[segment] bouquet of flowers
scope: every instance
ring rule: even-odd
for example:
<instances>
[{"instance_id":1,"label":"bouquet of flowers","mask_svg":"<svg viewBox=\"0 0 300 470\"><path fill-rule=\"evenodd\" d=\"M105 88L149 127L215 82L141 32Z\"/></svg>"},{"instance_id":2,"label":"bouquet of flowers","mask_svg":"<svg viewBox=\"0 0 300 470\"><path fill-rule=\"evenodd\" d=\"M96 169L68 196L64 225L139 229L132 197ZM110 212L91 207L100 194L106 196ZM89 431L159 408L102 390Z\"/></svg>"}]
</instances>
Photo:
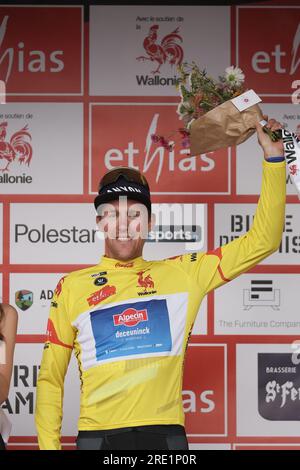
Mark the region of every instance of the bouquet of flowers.
<instances>
[{"instance_id":1,"label":"bouquet of flowers","mask_svg":"<svg viewBox=\"0 0 300 470\"><path fill-rule=\"evenodd\" d=\"M225 72L217 81L210 77L205 70L201 70L195 62L189 63L185 62L178 66L179 76L177 83L177 87L180 93L181 99L177 109L180 118L183 122L183 127L178 129L182 146L190 149L192 155L199 154L242 143L250 137L255 131L255 122L264 120L259 106L255 104L240 111L233 103L234 99L246 92L244 82L245 76L240 68L231 66L226 68ZM174 133L166 138L160 135L152 134L152 141L172 151L174 140L170 141ZM277 140L281 136L264 128L273 140Z\"/></svg>"}]
</instances>

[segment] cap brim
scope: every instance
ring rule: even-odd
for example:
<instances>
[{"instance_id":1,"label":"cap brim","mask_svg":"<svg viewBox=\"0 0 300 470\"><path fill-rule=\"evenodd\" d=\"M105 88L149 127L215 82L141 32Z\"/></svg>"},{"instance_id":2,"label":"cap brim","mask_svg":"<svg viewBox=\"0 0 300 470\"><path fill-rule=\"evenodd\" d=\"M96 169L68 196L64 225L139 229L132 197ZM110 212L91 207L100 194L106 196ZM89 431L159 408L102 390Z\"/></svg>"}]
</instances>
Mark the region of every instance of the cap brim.
<instances>
[{"instance_id":1,"label":"cap brim","mask_svg":"<svg viewBox=\"0 0 300 470\"><path fill-rule=\"evenodd\" d=\"M123 193L117 192L119 193L112 193L100 194L95 198L94 203L94 204L96 211L100 205L111 201L119 199L120 196L125 196L130 200L138 201L139 202L146 206L149 212L151 212L151 200L143 195L144 194L134 193L130 194L130 195L126 192L127 193Z\"/></svg>"}]
</instances>

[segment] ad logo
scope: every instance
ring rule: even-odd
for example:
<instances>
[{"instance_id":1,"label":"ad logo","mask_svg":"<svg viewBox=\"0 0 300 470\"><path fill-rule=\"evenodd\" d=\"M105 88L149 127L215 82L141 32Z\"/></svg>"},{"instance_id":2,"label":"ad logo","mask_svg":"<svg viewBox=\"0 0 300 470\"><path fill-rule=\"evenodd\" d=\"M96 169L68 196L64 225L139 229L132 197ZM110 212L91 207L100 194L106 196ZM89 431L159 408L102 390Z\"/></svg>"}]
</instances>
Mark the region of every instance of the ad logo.
<instances>
[{"instance_id":1,"label":"ad logo","mask_svg":"<svg viewBox=\"0 0 300 470\"><path fill-rule=\"evenodd\" d=\"M118 326L123 325L129 327L133 327L144 321L148 321L148 318L147 309L139 310L134 309L136 308L126 308L121 314L113 315L113 321L115 326Z\"/></svg>"},{"instance_id":2,"label":"ad logo","mask_svg":"<svg viewBox=\"0 0 300 470\"><path fill-rule=\"evenodd\" d=\"M149 274L144 277L145 271L141 271L137 273L138 277L138 286L136 287L142 287L143 289L143 291L138 293L139 296L153 294L154 294L158 291L154 290L155 289L154 282L152 279L150 274ZM148 290L146 289L151 289L153 290Z\"/></svg>"},{"instance_id":3,"label":"ad logo","mask_svg":"<svg viewBox=\"0 0 300 470\"><path fill-rule=\"evenodd\" d=\"M98 277L94 280L94 284L97 286L105 285L108 281L107 278L106 278L103 276L99 277Z\"/></svg>"},{"instance_id":4,"label":"ad logo","mask_svg":"<svg viewBox=\"0 0 300 470\"><path fill-rule=\"evenodd\" d=\"M259 413L264 419L274 421L300 421L300 365L292 361L294 354L284 353L258 353L258 408Z\"/></svg>"},{"instance_id":5,"label":"ad logo","mask_svg":"<svg viewBox=\"0 0 300 470\"><path fill-rule=\"evenodd\" d=\"M128 166L137 168L144 173L149 183L152 195L191 195L214 194L229 194L230 180L230 149L224 149L196 156L190 156L188 149L183 148L179 142L175 142L173 150L168 150L154 143L151 138L151 134L168 135L169 131L181 127L181 123L176 113L176 105L172 103L150 104L139 103L130 105L124 104L120 105L116 104L95 103L91 105L90 180L90 190L93 194L98 192L99 174L104 173L116 166L116 159L119 166ZM112 145L111 134L112 127L119 130L114 133L114 140ZM101 139L99 139L99 127L101 131Z\"/></svg>"},{"instance_id":6,"label":"ad logo","mask_svg":"<svg viewBox=\"0 0 300 470\"><path fill-rule=\"evenodd\" d=\"M146 290L148 288L154 288L154 283L152 279L150 274L149 274L144 278L143 279L144 273L145 272L141 271L137 273L138 275L138 287L142 287Z\"/></svg>"},{"instance_id":7,"label":"ad logo","mask_svg":"<svg viewBox=\"0 0 300 470\"><path fill-rule=\"evenodd\" d=\"M156 24L151 26L147 35L143 42L143 46L147 56L141 56L137 57L138 62L147 60L157 63L157 68L151 71L152 74L156 74L160 73L160 69L163 64L168 63L171 65L181 65L183 58L183 50L179 43L183 42L182 38L179 34L179 29L178 27L170 33L163 37L159 43L158 36L159 25Z\"/></svg>"},{"instance_id":8,"label":"ad logo","mask_svg":"<svg viewBox=\"0 0 300 470\"><path fill-rule=\"evenodd\" d=\"M23 311L25 311L31 307L33 303L33 292L26 290L20 290L15 293L15 302L18 307Z\"/></svg>"},{"instance_id":9,"label":"ad logo","mask_svg":"<svg viewBox=\"0 0 300 470\"><path fill-rule=\"evenodd\" d=\"M244 310L249 310L254 307L268 306L269 307L276 311L280 310L280 290L273 287L273 280L251 280L251 289L243 289L243 298Z\"/></svg>"},{"instance_id":10,"label":"ad logo","mask_svg":"<svg viewBox=\"0 0 300 470\"><path fill-rule=\"evenodd\" d=\"M29 6L20 8L7 6L0 9L0 77L6 84L8 94L31 94L35 95L44 94L81 94L82 45L82 9L74 6L70 8L49 7L45 8ZM55 30L55 34L48 33Z\"/></svg>"},{"instance_id":11,"label":"ad logo","mask_svg":"<svg viewBox=\"0 0 300 470\"><path fill-rule=\"evenodd\" d=\"M299 9L295 7L288 8L275 6L274 8L262 7L257 6L253 8L249 7L237 7L237 28L236 61L238 66L242 68L246 76L249 87L253 87L257 93L263 96L290 96L292 93L291 89L293 81L298 78L299 74L300 56L300 34ZM269 31L267 37L265 33L265 25L271 21L276 27ZM249 36L254 29L256 35L249 42Z\"/></svg>"},{"instance_id":12,"label":"ad logo","mask_svg":"<svg viewBox=\"0 0 300 470\"><path fill-rule=\"evenodd\" d=\"M0 122L0 172L9 171L9 167L13 161L20 164L19 165L23 164L29 166L32 158L33 152L31 144L29 142L32 138L30 133L28 131L28 125L25 125L21 130L16 132L11 136L9 140L6 139L7 133L6 129L8 124L7 122Z\"/></svg>"},{"instance_id":13,"label":"ad logo","mask_svg":"<svg viewBox=\"0 0 300 470\"><path fill-rule=\"evenodd\" d=\"M118 262L115 264L115 268L116 267L128 268L133 267L134 263L135 262L131 262L125 263Z\"/></svg>"},{"instance_id":14,"label":"ad logo","mask_svg":"<svg viewBox=\"0 0 300 470\"><path fill-rule=\"evenodd\" d=\"M108 285L90 295L87 299L89 306L97 305L98 304L107 298L116 293L116 287L114 286Z\"/></svg>"}]
</instances>

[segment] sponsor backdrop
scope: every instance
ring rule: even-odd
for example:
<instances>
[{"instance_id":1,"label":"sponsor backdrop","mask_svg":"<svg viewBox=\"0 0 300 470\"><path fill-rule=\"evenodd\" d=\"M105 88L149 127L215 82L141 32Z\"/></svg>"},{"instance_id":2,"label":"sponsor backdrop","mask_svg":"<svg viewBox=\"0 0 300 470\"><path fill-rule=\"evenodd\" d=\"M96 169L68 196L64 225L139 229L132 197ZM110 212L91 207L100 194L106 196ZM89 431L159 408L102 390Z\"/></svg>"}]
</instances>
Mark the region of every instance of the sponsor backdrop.
<instances>
[{"instance_id":1,"label":"sponsor backdrop","mask_svg":"<svg viewBox=\"0 0 300 470\"><path fill-rule=\"evenodd\" d=\"M215 77L231 64L240 66L245 72L248 86L261 96L265 113L278 119L297 133L300 128L300 107L291 101L300 86L300 9L297 1L246 6L90 6L86 19L81 6L0 6L0 79L6 83L6 104L0 104L0 297L17 308L19 316L18 338L9 399L2 405L14 425L9 447L13 449L36 449L37 441L33 418L37 379L50 303L58 279L70 271L97 264L103 251L103 241L96 228L93 201L101 173L120 164L141 169L150 181L155 211L163 210L165 215L175 204L177 220L168 227L163 216L150 234L144 253L145 259L158 259L199 250L210 250L243 235L251 226L260 190L263 157L255 136L238 147L191 157L177 145L171 152L152 144L151 133L164 134L180 125L175 112L179 97L175 88L176 65L193 59ZM300 391L300 320L297 302L300 280L300 220L298 200L291 182L287 176L287 203L285 228L280 249L251 271L209 295L202 304L191 336L187 354L182 398L186 419L186 426L191 449L300 449ZM74 448L79 405L79 382L76 361L72 358L66 381L62 438L64 449Z\"/></svg>"}]
</instances>

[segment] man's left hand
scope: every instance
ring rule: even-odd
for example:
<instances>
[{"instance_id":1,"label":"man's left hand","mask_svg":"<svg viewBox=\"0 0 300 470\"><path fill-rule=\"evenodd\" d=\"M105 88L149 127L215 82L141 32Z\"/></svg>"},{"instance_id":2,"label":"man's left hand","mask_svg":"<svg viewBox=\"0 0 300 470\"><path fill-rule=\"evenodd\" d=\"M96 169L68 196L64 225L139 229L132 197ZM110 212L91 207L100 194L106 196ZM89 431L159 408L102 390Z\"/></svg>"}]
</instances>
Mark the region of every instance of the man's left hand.
<instances>
[{"instance_id":1,"label":"man's left hand","mask_svg":"<svg viewBox=\"0 0 300 470\"><path fill-rule=\"evenodd\" d=\"M261 125L257 121L256 125L258 141L264 152L264 157L265 159L269 157L276 156L284 156L284 151L282 139L274 143L269 136L263 130ZM274 131L282 128L282 126L279 122L274 119L269 119L266 125L271 131ZM263 117L267 120L267 116Z\"/></svg>"}]
</instances>

